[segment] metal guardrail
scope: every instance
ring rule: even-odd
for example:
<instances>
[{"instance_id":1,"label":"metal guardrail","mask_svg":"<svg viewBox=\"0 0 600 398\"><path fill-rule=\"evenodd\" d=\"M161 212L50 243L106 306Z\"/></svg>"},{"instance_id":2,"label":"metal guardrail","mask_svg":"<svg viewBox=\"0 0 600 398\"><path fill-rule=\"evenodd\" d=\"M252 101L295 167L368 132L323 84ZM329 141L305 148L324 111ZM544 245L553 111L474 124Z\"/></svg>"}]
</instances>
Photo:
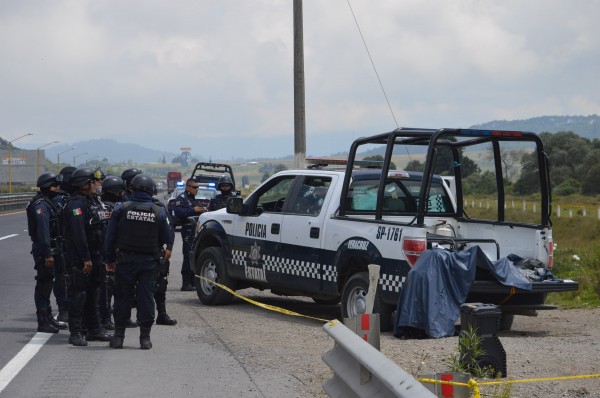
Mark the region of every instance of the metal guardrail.
<instances>
[{"instance_id":1,"label":"metal guardrail","mask_svg":"<svg viewBox=\"0 0 600 398\"><path fill-rule=\"evenodd\" d=\"M36 192L25 192L27 193L0 194L0 212L10 211L15 210L24 210L31 199L35 196Z\"/></svg>"},{"instance_id":2,"label":"metal guardrail","mask_svg":"<svg viewBox=\"0 0 600 398\"><path fill-rule=\"evenodd\" d=\"M402 369L376 349L361 338L339 321L332 321L325 324L323 328L328 335L334 339L335 345L333 349L323 354L322 359L334 372L334 376L322 386L330 397L386 397L417 398L435 398L436 396L412 376Z\"/></svg>"}]
</instances>

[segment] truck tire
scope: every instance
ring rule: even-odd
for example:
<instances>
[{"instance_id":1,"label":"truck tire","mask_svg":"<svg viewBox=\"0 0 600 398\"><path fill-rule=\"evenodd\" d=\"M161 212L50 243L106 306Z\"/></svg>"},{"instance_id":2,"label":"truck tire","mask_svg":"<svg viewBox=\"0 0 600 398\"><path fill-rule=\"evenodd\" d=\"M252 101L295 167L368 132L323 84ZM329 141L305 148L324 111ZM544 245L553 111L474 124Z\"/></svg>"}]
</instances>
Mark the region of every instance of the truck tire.
<instances>
[{"instance_id":1,"label":"truck tire","mask_svg":"<svg viewBox=\"0 0 600 398\"><path fill-rule=\"evenodd\" d=\"M316 304L323 305L335 305L339 303L340 303L341 298L340 297L325 299L326 298L321 298L313 297L312 299Z\"/></svg>"},{"instance_id":2,"label":"truck tire","mask_svg":"<svg viewBox=\"0 0 600 398\"><path fill-rule=\"evenodd\" d=\"M341 314L343 318L349 318L357 316L364 313L366 308L366 297L369 285L369 276L368 272L358 272L351 276L346 282L343 289L341 301ZM396 309L391 305L382 302L380 294L378 290L375 296L373 309L373 313L378 313L380 318L380 332L387 332L392 330L392 312Z\"/></svg>"},{"instance_id":3,"label":"truck tire","mask_svg":"<svg viewBox=\"0 0 600 398\"><path fill-rule=\"evenodd\" d=\"M195 283L197 294L201 302L206 305L222 305L230 303L233 299L233 295L225 290L209 281L214 281L220 284L224 285L235 291L235 282L227 276L224 257L221 248L217 247L206 247L200 254L196 262L196 271L198 275L207 279L197 278Z\"/></svg>"}]
</instances>

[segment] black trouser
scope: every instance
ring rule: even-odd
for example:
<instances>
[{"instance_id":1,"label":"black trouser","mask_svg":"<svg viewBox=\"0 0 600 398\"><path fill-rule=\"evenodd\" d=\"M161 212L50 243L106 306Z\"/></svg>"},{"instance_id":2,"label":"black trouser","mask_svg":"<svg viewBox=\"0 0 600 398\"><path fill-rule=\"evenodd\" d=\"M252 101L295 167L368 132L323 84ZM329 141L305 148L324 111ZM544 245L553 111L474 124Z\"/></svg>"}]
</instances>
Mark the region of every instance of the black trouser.
<instances>
[{"instance_id":1,"label":"black trouser","mask_svg":"<svg viewBox=\"0 0 600 398\"><path fill-rule=\"evenodd\" d=\"M98 290L104 278L105 270L100 253L94 253L91 258L92 264L92 268L91 272L87 274L83 272L83 261L80 259L73 261L70 274L69 297L69 329L71 333L82 333L86 329L92 331L97 331L100 327L100 323L98 313Z\"/></svg>"},{"instance_id":2,"label":"black trouser","mask_svg":"<svg viewBox=\"0 0 600 398\"><path fill-rule=\"evenodd\" d=\"M45 258L42 256L34 256L36 275L35 277L36 283L34 291L34 301L37 310L45 310L50 308L50 297L52 292L55 274L54 271L54 267L45 267Z\"/></svg>"},{"instance_id":3,"label":"black trouser","mask_svg":"<svg viewBox=\"0 0 600 398\"><path fill-rule=\"evenodd\" d=\"M166 294L168 282L168 278L170 266L170 260L160 261L158 268L158 274L156 290L154 296L157 305L163 303L165 303L166 299Z\"/></svg>"},{"instance_id":4,"label":"black trouser","mask_svg":"<svg viewBox=\"0 0 600 398\"><path fill-rule=\"evenodd\" d=\"M187 279L193 281L193 272L191 268L190 262L189 253L191 249L191 242L188 242L188 237L192 238L192 226L183 225L181 230L182 244L183 263L181 269L181 273L185 282Z\"/></svg>"},{"instance_id":5,"label":"black trouser","mask_svg":"<svg viewBox=\"0 0 600 398\"><path fill-rule=\"evenodd\" d=\"M66 265L62 256L56 256L55 259L55 274L53 290L57 305L59 309L67 309L68 305L68 295L65 280Z\"/></svg>"},{"instance_id":6,"label":"black trouser","mask_svg":"<svg viewBox=\"0 0 600 398\"><path fill-rule=\"evenodd\" d=\"M150 326L154 323L155 313L155 305L154 296L156 288L158 257L153 255L139 254L129 254L119 253L117 259L117 264L115 272L116 280L114 311L115 327L126 327L131 317L131 310L134 288L136 293L137 303L137 318L138 324L142 327L146 327Z\"/></svg>"}]
</instances>

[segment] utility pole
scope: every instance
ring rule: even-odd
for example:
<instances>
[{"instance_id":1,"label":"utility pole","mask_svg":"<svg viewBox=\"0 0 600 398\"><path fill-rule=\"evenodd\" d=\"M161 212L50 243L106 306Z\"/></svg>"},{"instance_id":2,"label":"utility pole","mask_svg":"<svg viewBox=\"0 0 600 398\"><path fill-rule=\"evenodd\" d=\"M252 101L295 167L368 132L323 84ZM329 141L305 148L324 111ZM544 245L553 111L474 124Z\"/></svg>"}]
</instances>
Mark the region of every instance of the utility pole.
<instances>
[{"instance_id":1,"label":"utility pole","mask_svg":"<svg viewBox=\"0 0 600 398\"><path fill-rule=\"evenodd\" d=\"M305 99L304 61L303 40L303 19L302 0L293 0L293 7L294 43L294 168L305 168L306 147Z\"/></svg>"}]
</instances>

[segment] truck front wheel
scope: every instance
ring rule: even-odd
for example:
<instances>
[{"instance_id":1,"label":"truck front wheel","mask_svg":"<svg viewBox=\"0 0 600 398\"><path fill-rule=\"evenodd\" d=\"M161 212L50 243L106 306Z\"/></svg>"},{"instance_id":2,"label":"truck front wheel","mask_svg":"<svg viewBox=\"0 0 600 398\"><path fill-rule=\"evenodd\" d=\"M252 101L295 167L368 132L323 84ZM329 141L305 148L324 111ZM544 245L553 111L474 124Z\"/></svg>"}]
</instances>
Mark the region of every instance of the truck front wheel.
<instances>
[{"instance_id":1,"label":"truck front wheel","mask_svg":"<svg viewBox=\"0 0 600 398\"><path fill-rule=\"evenodd\" d=\"M227 276L224 257L221 249L217 247L206 247L200 254L196 262L196 271L201 278L197 278L195 283L197 294L201 302L206 305L222 305L230 303L233 298L232 294L213 283L213 281L223 285L235 291L235 282Z\"/></svg>"},{"instance_id":2,"label":"truck front wheel","mask_svg":"<svg viewBox=\"0 0 600 398\"><path fill-rule=\"evenodd\" d=\"M343 318L348 318L355 317L366 312L366 297L369 285L368 272L358 272L350 277L346 282L343 289L341 303L341 312ZM384 303L381 299L379 291L375 294L373 313L379 313L380 321L380 332L392 331L392 313L394 309L392 305Z\"/></svg>"}]
</instances>

